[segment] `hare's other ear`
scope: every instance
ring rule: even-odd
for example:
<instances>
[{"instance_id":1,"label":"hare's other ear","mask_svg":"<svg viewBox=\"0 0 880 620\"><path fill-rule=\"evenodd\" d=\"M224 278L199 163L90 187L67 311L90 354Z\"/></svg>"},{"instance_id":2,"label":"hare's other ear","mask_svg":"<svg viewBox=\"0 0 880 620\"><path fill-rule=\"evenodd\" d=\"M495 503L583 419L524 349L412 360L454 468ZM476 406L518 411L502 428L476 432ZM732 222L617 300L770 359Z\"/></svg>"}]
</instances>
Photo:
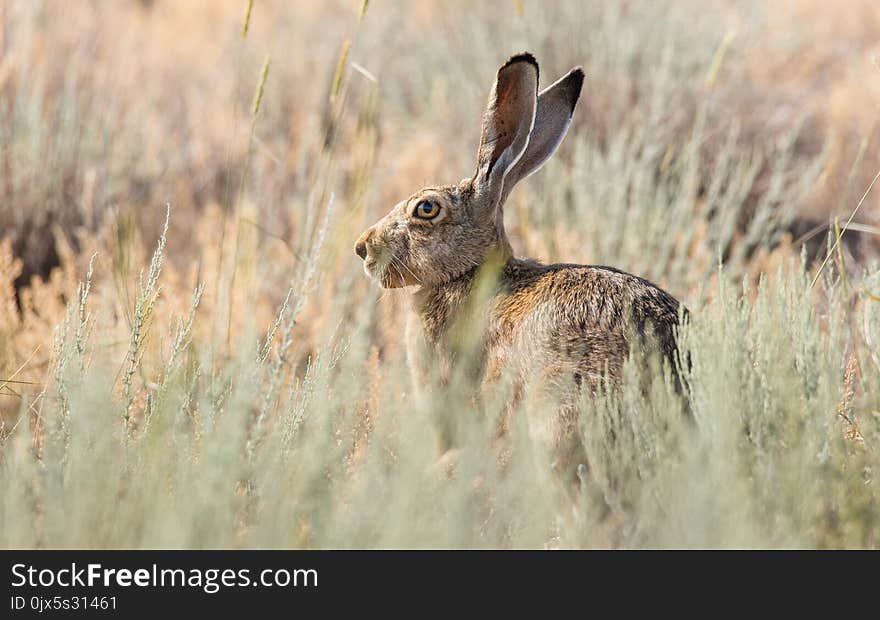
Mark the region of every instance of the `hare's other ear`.
<instances>
[{"instance_id":1,"label":"hare's other ear","mask_svg":"<svg viewBox=\"0 0 880 620\"><path fill-rule=\"evenodd\" d=\"M507 196L517 182L538 170L556 150L567 132L582 88L585 72L578 66L556 82L545 89L538 95L535 119L526 150L516 163L508 172L504 182L502 200Z\"/></svg>"},{"instance_id":2,"label":"hare's other ear","mask_svg":"<svg viewBox=\"0 0 880 620\"><path fill-rule=\"evenodd\" d=\"M523 53L512 57L498 71L483 119L476 173L474 180L478 191L487 195L486 206L491 209L498 205L503 189L505 176L525 152L534 122L537 103L538 63L531 54Z\"/></svg>"}]
</instances>

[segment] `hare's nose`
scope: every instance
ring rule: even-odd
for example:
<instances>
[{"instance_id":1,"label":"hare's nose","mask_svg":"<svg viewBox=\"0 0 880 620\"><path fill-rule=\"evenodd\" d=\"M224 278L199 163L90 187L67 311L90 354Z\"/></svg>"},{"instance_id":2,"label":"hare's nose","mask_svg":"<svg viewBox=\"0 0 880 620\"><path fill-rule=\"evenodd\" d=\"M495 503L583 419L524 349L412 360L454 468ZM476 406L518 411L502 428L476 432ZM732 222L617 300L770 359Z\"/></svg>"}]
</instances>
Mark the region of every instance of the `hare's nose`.
<instances>
[{"instance_id":1,"label":"hare's nose","mask_svg":"<svg viewBox=\"0 0 880 620\"><path fill-rule=\"evenodd\" d=\"M367 243L374 232L372 228L366 231L358 240L355 245L355 252L360 258L365 260L367 257Z\"/></svg>"},{"instance_id":2,"label":"hare's nose","mask_svg":"<svg viewBox=\"0 0 880 620\"><path fill-rule=\"evenodd\" d=\"M361 240L356 243L355 247L355 251L358 256L362 259L366 259L367 255L367 250L365 242Z\"/></svg>"}]
</instances>

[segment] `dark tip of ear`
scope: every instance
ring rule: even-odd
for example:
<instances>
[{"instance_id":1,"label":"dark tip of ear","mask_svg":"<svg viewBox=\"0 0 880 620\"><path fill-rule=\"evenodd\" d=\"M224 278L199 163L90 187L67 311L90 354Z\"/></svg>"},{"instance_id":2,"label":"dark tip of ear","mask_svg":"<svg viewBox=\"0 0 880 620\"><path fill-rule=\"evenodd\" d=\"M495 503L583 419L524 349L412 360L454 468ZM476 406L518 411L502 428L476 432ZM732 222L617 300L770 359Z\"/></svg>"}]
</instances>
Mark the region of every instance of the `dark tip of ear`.
<instances>
[{"instance_id":1,"label":"dark tip of ear","mask_svg":"<svg viewBox=\"0 0 880 620\"><path fill-rule=\"evenodd\" d=\"M569 104L573 113L575 107L578 101L582 88L585 77L584 70L580 67L575 67L564 78L566 90L568 97Z\"/></svg>"},{"instance_id":2,"label":"dark tip of ear","mask_svg":"<svg viewBox=\"0 0 880 620\"><path fill-rule=\"evenodd\" d=\"M531 53L527 52L521 52L510 57L506 63L499 68L499 72L516 63L522 62L526 62L532 65L537 73L539 72L539 66L537 61Z\"/></svg>"}]
</instances>

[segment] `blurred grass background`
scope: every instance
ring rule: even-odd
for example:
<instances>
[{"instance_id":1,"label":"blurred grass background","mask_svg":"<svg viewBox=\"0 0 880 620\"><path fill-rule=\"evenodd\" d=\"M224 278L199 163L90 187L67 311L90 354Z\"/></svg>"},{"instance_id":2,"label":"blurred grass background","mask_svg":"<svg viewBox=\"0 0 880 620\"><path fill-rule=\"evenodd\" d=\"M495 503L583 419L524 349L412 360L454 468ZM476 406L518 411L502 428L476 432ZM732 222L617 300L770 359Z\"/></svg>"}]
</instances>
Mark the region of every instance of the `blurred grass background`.
<instances>
[{"instance_id":1,"label":"blurred grass background","mask_svg":"<svg viewBox=\"0 0 880 620\"><path fill-rule=\"evenodd\" d=\"M514 0L479 2L171 0L54 2L2 0L0 12L0 541L8 547L375 547L878 546L880 503L875 477L880 423L880 302L878 194L869 192L839 245L833 242L878 171L880 8L870 0L757 2ZM682 337L693 361L682 398L658 375L647 393L631 385L620 394L584 402L580 423L591 461L574 503L554 478L536 428L553 405L525 398L501 447L493 438L492 421L505 403L503 390L478 408L460 389L436 387L432 402L416 405L402 349L408 291L381 292L365 279L351 247L361 230L423 184L455 181L472 173L480 116L495 70L511 53L526 49L536 53L545 85L576 64L588 77L572 128L555 158L511 196L505 219L516 251L542 260L608 264L652 279L691 307L695 323ZM450 476L436 468L435 408L461 421L459 462Z\"/></svg>"}]
</instances>

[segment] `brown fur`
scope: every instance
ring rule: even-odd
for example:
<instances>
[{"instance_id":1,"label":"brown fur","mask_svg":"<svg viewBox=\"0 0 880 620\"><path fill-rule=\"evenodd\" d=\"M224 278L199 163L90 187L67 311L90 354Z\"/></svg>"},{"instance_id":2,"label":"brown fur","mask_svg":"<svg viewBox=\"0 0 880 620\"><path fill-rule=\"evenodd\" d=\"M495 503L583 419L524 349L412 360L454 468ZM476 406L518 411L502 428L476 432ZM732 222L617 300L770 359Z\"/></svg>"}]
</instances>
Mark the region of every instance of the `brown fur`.
<instances>
[{"instance_id":1,"label":"brown fur","mask_svg":"<svg viewBox=\"0 0 880 620\"><path fill-rule=\"evenodd\" d=\"M596 387L604 380L618 382L634 337L653 332L665 357L672 360L676 352L675 331L679 317L679 301L646 280L609 267L562 264L547 265L515 257L504 230L502 204L514 183L541 166L562 139L579 96L583 75L577 68L539 95L537 91L538 67L533 58L525 53L514 57L500 68L484 118L476 175L455 185L425 188L394 207L392 211L362 234L355 251L365 260L365 270L385 287L417 286L409 332L411 364L418 384L426 375L430 364L439 362L445 373L455 363L464 362L460 327L481 326L476 342L470 342L477 354L467 360L476 379L490 382L508 370L522 382L542 381L562 394L575 393L583 386ZM440 208L440 215L429 220L418 217L416 211L423 200ZM559 414L567 431L571 432L571 414Z\"/></svg>"}]
</instances>

